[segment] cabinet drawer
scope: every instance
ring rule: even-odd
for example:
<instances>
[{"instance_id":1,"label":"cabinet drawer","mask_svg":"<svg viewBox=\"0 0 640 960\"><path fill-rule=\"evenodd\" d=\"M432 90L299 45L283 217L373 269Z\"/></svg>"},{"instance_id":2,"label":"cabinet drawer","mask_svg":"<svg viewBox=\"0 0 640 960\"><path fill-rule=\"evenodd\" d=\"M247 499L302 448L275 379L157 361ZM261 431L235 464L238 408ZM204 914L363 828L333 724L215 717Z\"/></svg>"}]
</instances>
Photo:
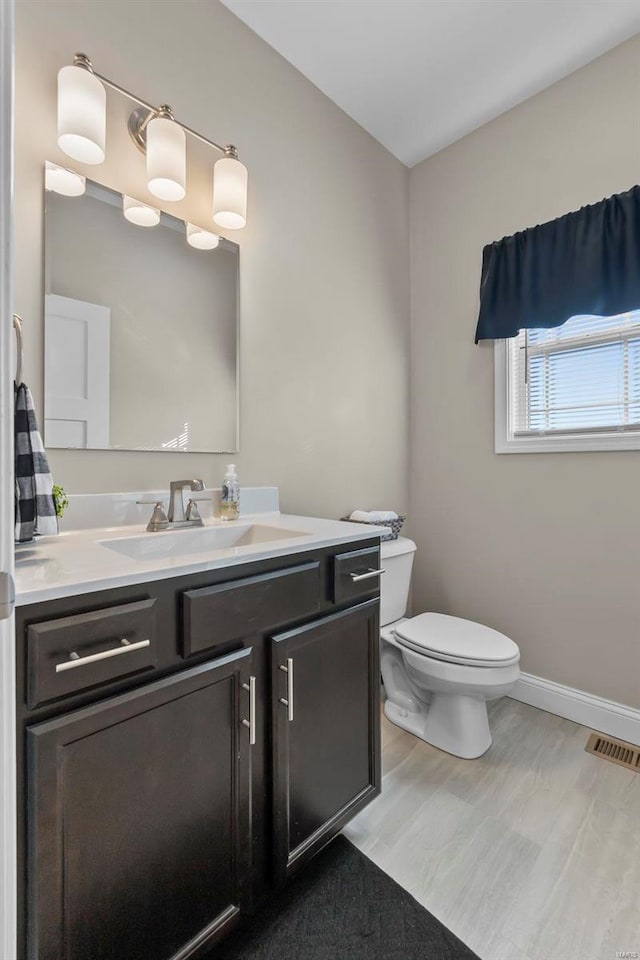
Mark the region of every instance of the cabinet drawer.
<instances>
[{"instance_id":1,"label":"cabinet drawer","mask_svg":"<svg viewBox=\"0 0 640 960\"><path fill-rule=\"evenodd\" d=\"M107 608L91 612L30 625L27 630L27 701L30 708L42 703L78 692L136 672L153 668L156 664L154 598Z\"/></svg>"},{"instance_id":2,"label":"cabinet drawer","mask_svg":"<svg viewBox=\"0 0 640 960\"><path fill-rule=\"evenodd\" d=\"M380 555L379 546L357 550L336 555L334 559L334 600L336 604L363 597L369 597L378 595L380 591Z\"/></svg>"},{"instance_id":3,"label":"cabinet drawer","mask_svg":"<svg viewBox=\"0 0 640 960\"><path fill-rule=\"evenodd\" d=\"M263 633L269 630L304 618L318 611L320 603L320 562L312 562L286 569L202 588L186 591L183 596L183 653L185 657L248 637L257 632Z\"/></svg>"}]
</instances>

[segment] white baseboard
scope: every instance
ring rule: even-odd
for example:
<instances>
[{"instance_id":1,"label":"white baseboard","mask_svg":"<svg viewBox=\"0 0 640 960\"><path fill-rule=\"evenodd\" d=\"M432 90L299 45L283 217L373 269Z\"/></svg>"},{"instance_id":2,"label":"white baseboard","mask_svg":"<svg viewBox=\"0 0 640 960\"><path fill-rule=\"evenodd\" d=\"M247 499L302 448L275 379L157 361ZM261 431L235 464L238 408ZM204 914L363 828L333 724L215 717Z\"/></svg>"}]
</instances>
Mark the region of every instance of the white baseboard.
<instances>
[{"instance_id":1,"label":"white baseboard","mask_svg":"<svg viewBox=\"0 0 640 960\"><path fill-rule=\"evenodd\" d=\"M586 692L529 674L522 673L510 696L514 699L581 724L594 730L640 746L640 710L612 701L607 700Z\"/></svg>"}]
</instances>

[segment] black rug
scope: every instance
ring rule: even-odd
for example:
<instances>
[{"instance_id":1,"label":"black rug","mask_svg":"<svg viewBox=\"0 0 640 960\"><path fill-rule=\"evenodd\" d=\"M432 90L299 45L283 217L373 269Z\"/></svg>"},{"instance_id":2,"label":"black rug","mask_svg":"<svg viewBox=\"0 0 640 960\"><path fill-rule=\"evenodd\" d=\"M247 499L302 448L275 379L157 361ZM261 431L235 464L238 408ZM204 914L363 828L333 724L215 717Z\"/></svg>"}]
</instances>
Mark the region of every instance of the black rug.
<instances>
[{"instance_id":1,"label":"black rug","mask_svg":"<svg viewBox=\"0 0 640 960\"><path fill-rule=\"evenodd\" d=\"M207 960L479 960L473 952L394 881L343 837L339 836L322 852L258 914L208 954Z\"/></svg>"}]
</instances>

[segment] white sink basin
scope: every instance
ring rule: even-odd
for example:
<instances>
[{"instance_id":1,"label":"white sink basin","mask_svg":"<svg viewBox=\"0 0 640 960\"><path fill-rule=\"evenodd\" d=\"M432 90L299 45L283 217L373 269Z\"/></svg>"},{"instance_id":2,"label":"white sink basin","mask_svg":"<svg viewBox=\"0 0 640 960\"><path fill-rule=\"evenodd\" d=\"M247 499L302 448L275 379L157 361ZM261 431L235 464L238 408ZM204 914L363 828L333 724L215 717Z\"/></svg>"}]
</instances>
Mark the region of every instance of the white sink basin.
<instances>
[{"instance_id":1,"label":"white sink basin","mask_svg":"<svg viewBox=\"0 0 640 960\"><path fill-rule=\"evenodd\" d=\"M207 527L191 530L163 531L136 536L98 541L102 546L135 560L145 561L157 558L169 558L186 556L255 545L310 535L304 532L259 524L241 524L234 522L223 526Z\"/></svg>"}]
</instances>

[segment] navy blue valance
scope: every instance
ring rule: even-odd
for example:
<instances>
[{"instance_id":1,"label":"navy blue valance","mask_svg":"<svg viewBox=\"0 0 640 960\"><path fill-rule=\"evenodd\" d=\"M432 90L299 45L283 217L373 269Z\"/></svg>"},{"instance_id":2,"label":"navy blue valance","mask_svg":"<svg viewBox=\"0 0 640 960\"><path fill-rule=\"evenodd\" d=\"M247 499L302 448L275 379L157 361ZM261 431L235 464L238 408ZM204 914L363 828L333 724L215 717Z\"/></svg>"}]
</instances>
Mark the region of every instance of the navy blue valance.
<instances>
[{"instance_id":1,"label":"navy blue valance","mask_svg":"<svg viewBox=\"0 0 640 960\"><path fill-rule=\"evenodd\" d=\"M634 186L630 190L488 245L483 252L479 316L475 341L515 337L520 329L557 327L576 315L611 316L640 308L640 186Z\"/></svg>"}]
</instances>

